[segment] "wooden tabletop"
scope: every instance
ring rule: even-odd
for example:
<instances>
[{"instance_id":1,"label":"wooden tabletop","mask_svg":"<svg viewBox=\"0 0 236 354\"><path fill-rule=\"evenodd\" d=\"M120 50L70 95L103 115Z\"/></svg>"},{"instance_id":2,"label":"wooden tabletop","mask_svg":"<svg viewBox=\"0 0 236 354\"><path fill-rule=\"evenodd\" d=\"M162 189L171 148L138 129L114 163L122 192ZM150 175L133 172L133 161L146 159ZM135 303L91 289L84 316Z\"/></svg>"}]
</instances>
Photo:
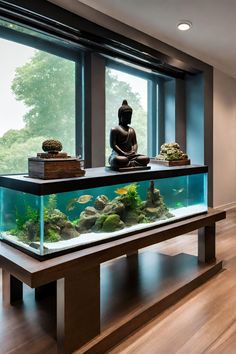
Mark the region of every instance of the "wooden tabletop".
<instances>
[{"instance_id":1,"label":"wooden tabletop","mask_svg":"<svg viewBox=\"0 0 236 354\"><path fill-rule=\"evenodd\" d=\"M2 240L0 243L0 267L8 271L17 278L28 285L33 288L65 277L71 270L76 268L79 273L96 265L128 253L131 253L140 249L166 240L208 225L211 225L220 220L226 217L226 212L213 209L209 209L208 213L189 218L184 220L138 233L134 235L115 240L109 242L70 253L40 262L40 261L6 244Z\"/></svg>"},{"instance_id":2,"label":"wooden tabletop","mask_svg":"<svg viewBox=\"0 0 236 354\"><path fill-rule=\"evenodd\" d=\"M0 176L0 186L36 195L45 195L49 194L94 188L124 183L129 183L155 179L157 179L203 173L207 173L208 169L207 166L192 165L169 167L156 164L150 164L151 170L145 170L120 172L112 171L111 169L103 167L86 169L86 173L84 177L66 178L46 180L34 178L30 178L26 175L12 175Z\"/></svg>"}]
</instances>

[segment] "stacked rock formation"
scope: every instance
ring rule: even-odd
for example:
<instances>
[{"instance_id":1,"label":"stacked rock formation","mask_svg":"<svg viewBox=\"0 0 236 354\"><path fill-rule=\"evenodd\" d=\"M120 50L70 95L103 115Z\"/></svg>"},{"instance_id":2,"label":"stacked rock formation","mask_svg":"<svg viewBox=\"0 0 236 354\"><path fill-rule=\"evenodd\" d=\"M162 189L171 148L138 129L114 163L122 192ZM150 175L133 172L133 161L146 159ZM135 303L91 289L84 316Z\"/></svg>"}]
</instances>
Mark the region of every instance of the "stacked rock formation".
<instances>
[{"instance_id":1,"label":"stacked rock formation","mask_svg":"<svg viewBox=\"0 0 236 354\"><path fill-rule=\"evenodd\" d=\"M180 148L179 144L175 142L171 143L166 143L162 145L161 146L161 150L159 155L157 155L156 159L159 160L165 160L169 161L178 160L184 160L188 159L188 155L181 151Z\"/></svg>"}]
</instances>

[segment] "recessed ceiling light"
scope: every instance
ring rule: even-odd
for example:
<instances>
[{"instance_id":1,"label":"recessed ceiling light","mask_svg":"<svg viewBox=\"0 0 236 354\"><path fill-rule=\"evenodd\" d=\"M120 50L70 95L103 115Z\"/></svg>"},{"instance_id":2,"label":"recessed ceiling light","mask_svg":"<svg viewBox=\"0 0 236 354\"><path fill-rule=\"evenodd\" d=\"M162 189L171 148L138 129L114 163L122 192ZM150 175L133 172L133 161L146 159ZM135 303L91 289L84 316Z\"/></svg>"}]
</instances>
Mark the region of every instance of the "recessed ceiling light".
<instances>
[{"instance_id":1,"label":"recessed ceiling light","mask_svg":"<svg viewBox=\"0 0 236 354\"><path fill-rule=\"evenodd\" d=\"M177 27L179 30L184 31L188 30L192 27L192 23L190 21L184 20L182 20L178 23Z\"/></svg>"}]
</instances>

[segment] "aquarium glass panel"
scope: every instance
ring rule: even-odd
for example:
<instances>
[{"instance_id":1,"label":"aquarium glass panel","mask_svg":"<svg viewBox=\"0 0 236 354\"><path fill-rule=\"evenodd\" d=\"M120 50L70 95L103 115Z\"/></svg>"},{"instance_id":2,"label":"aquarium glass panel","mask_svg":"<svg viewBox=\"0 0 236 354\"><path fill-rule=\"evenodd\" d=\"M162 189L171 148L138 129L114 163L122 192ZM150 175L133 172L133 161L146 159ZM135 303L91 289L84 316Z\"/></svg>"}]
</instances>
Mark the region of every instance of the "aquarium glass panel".
<instances>
[{"instance_id":1,"label":"aquarium glass panel","mask_svg":"<svg viewBox=\"0 0 236 354\"><path fill-rule=\"evenodd\" d=\"M40 200L41 197L5 188L1 188L1 237L9 242L25 248L35 253L39 254L43 252L43 245L44 241L43 236L43 230L40 230L40 209L41 205Z\"/></svg>"},{"instance_id":2,"label":"aquarium glass panel","mask_svg":"<svg viewBox=\"0 0 236 354\"><path fill-rule=\"evenodd\" d=\"M143 230L202 213L207 212L207 174L203 173L148 181L143 181L135 183L121 184L42 196L37 196L4 188L1 189L1 237L9 242L18 245L40 255L56 252L75 247L80 248L111 240L115 237L123 237L134 234Z\"/></svg>"}]
</instances>

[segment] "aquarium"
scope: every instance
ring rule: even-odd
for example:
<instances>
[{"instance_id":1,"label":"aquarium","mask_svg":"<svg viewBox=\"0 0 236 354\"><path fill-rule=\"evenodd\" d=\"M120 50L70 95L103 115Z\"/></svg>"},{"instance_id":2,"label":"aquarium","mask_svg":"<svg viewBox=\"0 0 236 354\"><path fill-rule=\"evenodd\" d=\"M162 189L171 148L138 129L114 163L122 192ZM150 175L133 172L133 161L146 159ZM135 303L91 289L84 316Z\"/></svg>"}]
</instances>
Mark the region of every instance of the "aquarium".
<instances>
[{"instance_id":1,"label":"aquarium","mask_svg":"<svg viewBox=\"0 0 236 354\"><path fill-rule=\"evenodd\" d=\"M37 256L49 256L73 249L85 248L93 245L123 237L181 219L202 213L207 212L207 168L161 168L153 167L150 171L119 174L115 172L105 172L100 169L91 169L86 176L81 178L49 181L43 181L27 178L23 176L8 176L0 178L1 218L1 239L11 244L21 248Z\"/></svg>"}]
</instances>

